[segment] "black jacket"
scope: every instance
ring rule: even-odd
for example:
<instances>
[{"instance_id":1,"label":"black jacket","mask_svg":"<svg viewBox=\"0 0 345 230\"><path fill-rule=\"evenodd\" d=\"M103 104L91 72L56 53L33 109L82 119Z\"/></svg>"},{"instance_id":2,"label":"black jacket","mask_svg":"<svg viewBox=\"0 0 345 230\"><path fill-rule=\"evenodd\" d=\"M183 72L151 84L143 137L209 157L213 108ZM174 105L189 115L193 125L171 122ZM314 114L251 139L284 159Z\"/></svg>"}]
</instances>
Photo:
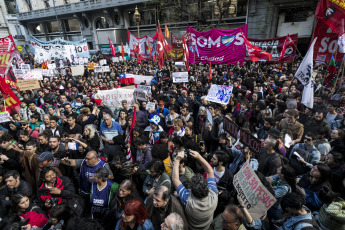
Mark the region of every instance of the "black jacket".
<instances>
[{"instance_id":1,"label":"black jacket","mask_svg":"<svg viewBox=\"0 0 345 230\"><path fill-rule=\"evenodd\" d=\"M24 196L31 197L32 195L32 188L30 184L28 182L21 179L20 180L18 187L13 189L9 189L6 185L0 192L0 201L2 206L10 207L11 205L11 200L13 195L18 193ZM8 200L4 199L7 197L11 198Z\"/></svg>"}]
</instances>

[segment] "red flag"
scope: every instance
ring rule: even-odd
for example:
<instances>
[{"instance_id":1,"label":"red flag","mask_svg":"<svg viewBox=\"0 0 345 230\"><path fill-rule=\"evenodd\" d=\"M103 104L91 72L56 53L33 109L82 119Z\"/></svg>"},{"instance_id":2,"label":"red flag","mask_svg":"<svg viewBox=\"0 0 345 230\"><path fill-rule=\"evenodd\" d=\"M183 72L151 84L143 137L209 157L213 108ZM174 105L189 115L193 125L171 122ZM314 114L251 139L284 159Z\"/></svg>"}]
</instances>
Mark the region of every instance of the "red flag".
<instances>
[{"instance_id":1,"label":"red flag","mask_svg":"<svg viewBox=\"0 0 345 230\"><path fill-rule=\"evenodd\" d=\"M283 59L285 55L285 52L286 48L292 44L294 44L294 42L290 36L289 34L288 34L285 39L282 50L280 55L279 60Z\"/></svg>"},{"instance_id":2,"label":"red flag","mask_svg":"<svg viewBox=\"0 0 345 230\"><path fill-rule=\"evenodd\" d=\"M246 46L247 51L249 56L253 63L254 62L262 60L269 61L270 61L272 56L272 54L267 52L262 52L261 48L260 48L256 46L251 44L247 39L241 31L241 33L243 38Z\"/></svg>"},{"instance_id":3,"label":"red flag","mask_svg":"<svg viewBox=\"0 0 345 230\"><path fill-rule=\"evenodd\" d=\"M187 71L189 71L189 50L184 36L182 34L182 40L183 54L183 58Z\"/></svg>"},{"instance_id":4,"label":"red flag","mask_svg":"<svg viewBox=\"0 0 345 230\"><path fill-rule=\"evenodd\" d=\"M141 60L143 59L140 53L140 44L138 44L138 46L133 45L134 47L134 52L135 58L137 58L139 64L142 66L142 64Z\"/></svg>"},{"instance_id":5,"label":"red flag","mask_svg":"<svg viewBox=\"0 0 345 230\"><path fill-rule=\"evenodd\" d=\"M333 32L340 36L345 33L345 4L344 0L320 0L318 3L317 8L315 12L315 16L319 18L327 25L333 30Z\"/></svg>"},{"instance_id":6,"label":"red flag","mask_svg":"<svg viewBox=\"0 0 345 230\"><path fill-rule=\"evenodd\" d=\"M133 118L132 117L132 122L130 130L129 139L128 144L131 144L133 132L133 129L135 125L136 115L136 107L134 107ZM131 152L131 149L129 148L128 147L127 152L126 159L135 163L136 162Z\"/></svg>"},{"instance_id":7,"label":"red flag","mask_svg":"<svg viewBox=\"0 0 345 230\"><path fill-rule=\"evenodd\" d=\"M158 58L159 69L160 67L161 69L164 65L164 60L163 56L164 54L164 50L166 53L170 53L172 49L168 42L165 39L161 30L160 24L158 22L158 26L157 31L154 37L152 38L155 40L157 40Z\"/></svg>"},{"instance_id":8,"label":"red flag","mask_svg":"<svg viewBox=\"0 0 345 230\"><path fill-rule=\"evenodd\" d=\"M212 71L211 67L212 67L211 61L209 61L209 76L208 81L212 80Z\"/></svg>"},{"instance_id":9,"label":"red flag","mask_svg":"<svg viewBox=\"0 0 345 230\"><path fill-rule=\"evenodd\" d=\"M115 58L116 55L116 49L112 42L111 41L109 37L108 36L109 43L110 49L111 47L112 54Z\"/></svg>"},{"instance_id":10,"label":"red flag","mask_svg":"<svg viewBox=\"0 0 345 230\"><path fill-rule=\"evenodd\" d=\"M44 69L48 69L49 60L46 60L46 61L42 63L42 67L40 68Z\"/></svg>"},{"instance_id":11,"label":"red flag","mask_svg":"<svg viewBox=\"0 0 345 230\"><path fill-rule=\"evenodd\" d=\"M122 39L121 40L121 52L123 60L124 61L125 61L124 54L125 51L124 50Z\"/></svg>"},{"instance_id":12,"label":"red flag","mask_svg":"<svg viewBox=\"0 0 345 230\"><path fill-rule=\"evenodd\" d=\"M1 92L3 97L4 97L6 103L9 108L10 109L15 108L13 107L19 106L21 102L20 101L10 88L6 83L4 79L1 76L0 79L0 92Z\"/></svg>"}]
</instances>

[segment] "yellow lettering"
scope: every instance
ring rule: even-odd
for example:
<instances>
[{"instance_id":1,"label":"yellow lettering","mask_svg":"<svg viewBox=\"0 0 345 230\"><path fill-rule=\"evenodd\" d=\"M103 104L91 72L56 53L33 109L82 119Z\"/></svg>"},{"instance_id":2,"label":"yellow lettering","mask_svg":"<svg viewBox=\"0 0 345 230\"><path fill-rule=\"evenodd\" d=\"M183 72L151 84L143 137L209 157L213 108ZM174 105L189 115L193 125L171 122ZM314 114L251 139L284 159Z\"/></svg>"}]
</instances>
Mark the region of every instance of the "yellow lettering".
<instances>
[{"instance_id":1,"label":"yellow lettering","mask_svg":"<svg viewBox=\"0 0 345 230\"><path fill-rule=\"evenodd\" d=\"M11 105L16 103L16 102L12 97L8 96L5 100L5 101L8 106L13 106Z\"/></svg>"},{"instance_id":2,"label":"yellow lettering","mask_svg":"<svg viewBox=\"0 0 345 230\"><path fill-rule=\"evenodd\" d=\"M5 64L7 65L10 57L10 54L8 53L6 53L0 56L0 60L2 65Z\"/></svg>"}]
</instances>

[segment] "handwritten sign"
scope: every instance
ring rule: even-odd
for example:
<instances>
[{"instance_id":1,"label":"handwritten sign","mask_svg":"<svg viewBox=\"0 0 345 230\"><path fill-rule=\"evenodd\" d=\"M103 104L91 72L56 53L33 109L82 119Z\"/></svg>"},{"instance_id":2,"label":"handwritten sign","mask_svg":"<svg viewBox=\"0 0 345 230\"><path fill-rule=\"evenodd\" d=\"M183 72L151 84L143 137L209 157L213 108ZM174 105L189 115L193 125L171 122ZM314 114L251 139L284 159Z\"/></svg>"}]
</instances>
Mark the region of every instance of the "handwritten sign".
<instances>
[{"instance_id":1,"label":"handwritten sign","mask_svg":"<svg viewBox=\"0 0 345 230\"><path fill-rule=\"evenodd\" d=\"M112 62L117 63L115 62L119 62L119 57L112 57Z\"/></svg>"},{"instance_id":2,"label":"handwritten sign","mask_svg":"<svg viewBox=\"0 0 345 230\"><path fill-rule=\"evenodd\" d=\"M156 111L155 110L155 103L153 102L148 102L146 106L146 110Z\"/></svg>"},{"instance_id":3,"label":"handwritten sign","mask_svg":"<svg viewBox=\"0 0 345 230\"><path fill-rule=\"evenodd\" d=\"M122 103L121 105L122 100L127 100L129 106L132 106L133 102L133 94L134 90L132 89L126 89L118 88L120 89L106 90L99 90L97 94L99 99L102 99L105 105L111 109L111 111L113 111L118 107L122 107Z\"/></svg>"},{"instance_id":4,"label":"handwritten sign","mask_svg":"<svg viewBox=\"0 0 345 230\"><path fill-rule=\"evenodd\" d=\"M37 79L28 79L22 80L18 79L17 82L19 87L21 91L30 90L39 89L41 88L39 83Z\"/></svg>"},{"instance_id":5,"label":"handwritten sign","mask_svg":"<svg viewBox=\"0 0 345 230\"><path fill-rule=\"evenodd\" d=\"M110 72L110 70L109 66L102 66L102 71L105 72Z\"/></svg>"},{"instance_id":6,"label":"handwritten sign","mask_svg":"<svg viewBox=\"0 0 345 230\"><path fill-rule=\"evenodd\" d=\"M2 123L10 121L10 117L8 112L0 112L0 123Z\"/></svg>"},{"instance_id":7,"label":"handwritten sign","mask_svg":"<svg viewBox=\"0 0 345 230\"><path fill-rule=\"evenodd\" d=\"M138 85L137 88L147 92L148 95L151 95L151 86L142 85Z\"/></svg>"},{"instance_id":8,"label":"handwritten sign","mask_svg":"<svg viewBox=\"0 0 345 230\"><path fill-rule=\"evenodd\" d=\"M173 79L173 83L188 82L188 72L173 72L172 75Z\"/></svg>"},{"instance_id":9,"label":"handwritten sign","mask_svg":"<svg viewBox=\"0 0 345 230\"><path fill-rule=\"evenodd\" d=\"M267 210L272 206L273 206L276 201L275 197L271 194L261 182L252 168L247 161L242 167L238 173L234 175L233 184L238 194L238 199L242 201L242 203L246 208L255 222L261 217L266 214Z\"/></svg>"},{"instance_id":10,"label":"handwritten sign","mask_svg":"<svg viewBox=\"0 0 345 230\"><path fill-rule=\"evenodd\" d=\"M103 59L99 61L101 67L102 66L107 64L107 63L106 59Z\"/></svg>"},{"instance_id":11,"label":"handwritten sign","mask_svg":"<svg viewBox=\"0 0 345 230\"><path fill-rule=\"evenodd\" d=\"M138 100L147 101L147 92L144 90L137 88L135 89L134 90L133 97Z\"/></svg>"},{"instance_id":12,"label":"handwritten sign","mask_svg":"<svg viewBox=\"0 0 345 230\"><path fill-rule=\"evenodd\" d=\"M26 70L22 69L14 69L14 74L16 78L22 78L25 74L26 76Z\"/></svg>"},{"instance_id":13,"label":"handwritten sign","mask_svg":"<svg viewBox=\"0 0 345 230\"><path fill-rule=\"evenodd\" d=\"M212 85L210 89L206 98L206 100L217 103L224 104L228 104L232 91L232 86L216 85Z\"/></svg>"},{"instance_id":14,"label":"handwritten sign","mask_svg":"<svg viewBox=\"0 0 345 230\"><path fill-rule=\"evenodd\" d=\"M240 142L249 148L254 154L259 154L261 150L261 141L252 135L248 132L242 129L241 128L240 135Z\"/></svg>"},{"instance_id":15,"label":"handwritten sign","mask_svg":"<svg viewBox=\"0 0 345 230\"><path fill-rule=\"evenodd\" d=\"M84 66L82 65L77 65L75 66L71 66L72 77L73 76L83 75L84 73Z\"/></svg>"},{"instance_id":16,"label":"handwritten sign","mask_svg":"<svg viewBox=\"0 0 345 230\"><path fill-rule=\"evenodd\" d=\"M96 73L100 72L101 74L102 70L102 66L94 66L94 70Z\"/></svg>"},{"instance_id":17,"label":"handwritten sign","mask_svg":"<svg viewBox=\"0 0 345 230\"><path fill-rule=\"evenodd\" d=\"M225 117L224 118L223 123L223 127L224 131L230 134L233 138L237 139L238 132L240 129L240 127L229 119Z\"/></svg>"}]
</instances>

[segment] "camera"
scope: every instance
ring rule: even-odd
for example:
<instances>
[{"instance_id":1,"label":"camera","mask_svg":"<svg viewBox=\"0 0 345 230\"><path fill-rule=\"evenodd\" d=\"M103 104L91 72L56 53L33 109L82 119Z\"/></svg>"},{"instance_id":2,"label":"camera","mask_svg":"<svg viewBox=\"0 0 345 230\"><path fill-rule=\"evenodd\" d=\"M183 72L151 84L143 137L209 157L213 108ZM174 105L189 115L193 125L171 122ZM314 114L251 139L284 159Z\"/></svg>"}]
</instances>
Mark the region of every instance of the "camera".
<instances>
[{"instance_id":1,"label":"camera","mask_svg":"<svg viewBox=\"0 0 345 230\"><path fill-rule=\"evenodd\" d=\"M51 205L52 207L58 204L59 199L57 197L53 197L50 199L46 200L46 203Z\"/></svg>"}]
</instances>

